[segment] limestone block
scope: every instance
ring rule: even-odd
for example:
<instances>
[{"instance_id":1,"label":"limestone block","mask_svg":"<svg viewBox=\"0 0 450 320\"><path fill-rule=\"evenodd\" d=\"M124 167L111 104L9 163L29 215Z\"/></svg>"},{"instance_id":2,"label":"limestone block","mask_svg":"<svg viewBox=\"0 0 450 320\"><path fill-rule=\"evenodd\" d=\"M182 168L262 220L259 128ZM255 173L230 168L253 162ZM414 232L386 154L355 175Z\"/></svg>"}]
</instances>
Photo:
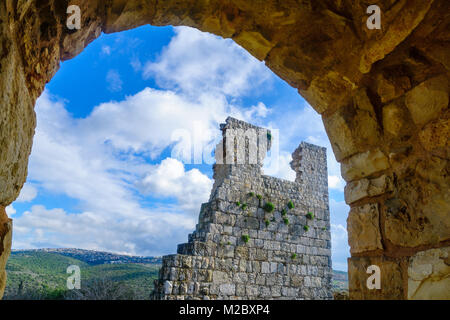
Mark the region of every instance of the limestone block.
<instances>
[{"instance_id":1,"label":"limestone block","mask_svg":"<svg viewBox=\"0 0 450 320\"><path fill-rule=\"evenodd\" d=\"M410 89L411 85L410 79L405 76L397 77L390 74L387 71L386 74L381 73L376 76L376 84L377 92L381 99L382 104L397 98L404 94L406 90Z\"/></svg>"},{"instance_id":2,"label":"limestone block","mask_svg":"<svg viewBox=\"0 0 450 320\"><path fill-rule=\"evenodd\" d=\"M386 239L398 246L413 247L424 245L435 245L450 238L450 221L447 216L450 211L450 204L449 200L450 194L449 183L444 174L447 161L441 159L437 161L424 160L416 166L423 177L415 176L398 180L398 186L396 190L396 197L385 201L386 210L383 211L384 217L384 232Z\"/></svg>"},{"instance_id":3,"label":"limestone block","mask_svg":"<svg viewBox=\"0 0 450 320\"><path fill-rule=\"evenodd\" d=\"M367 197L372 197L380 195L389 192L393 190L392 178L387 175L383 175L379 177L372 179L366 179L366 178L350 182L346 184L344 195L345 193L345 200L347 204L351 204L357 201Z\"/></svg>"},{"instance_id":4,"label":"limestone block","mask_svg":"<svg viewBox=\"0 0 450 320\"><path fill-rule=\"evenodd\" d=\"M379 206L376 202L375 204L368 204L351 209L347 220L348 240L351 247L351 254L375 250L383 248L381 242L381 235L379 223Z\"/></svg>"},{"instance_id":5,"label":"limestone block","mask_svg":"<svg viewBox=\"0 0 450 320\"><path fill-rule=\"evenodd\" d=\"M367 299L371 300L404 299L406 298L406 294L403 283L404 283L402 268L402 259L391 259L384 257L353 257L348 259L349 293L350 299L355 300ZM369 289L367 286L367 280L373 273L367 273L367 268L372 265L378 266L380 269L380 289Z\"/></svg>"},{"instance_id":6,"label":"limestone block","mask_svg":"<svg viewBox=\"0 0 450 320\"><path fill-rule=\"evenodd\" d=\"M391 135L395 137L401 137L411 133L415 130L412 126L410 117L407 110L399 101L395 101L383 107L382 112L383 124L384 132Z\"/></svg>"},{"instance_id":7,"label":"limestone block","mask_svg":"<svg viewBox=\"0 0 450 320\"><path fill-rule=\"evenodd\" d=\"M219 292L222 294L227 295L234 295L236 291L236 286L237 285L228 283L226 284L221 284L219 288Z\"/></svg>"},{"instance_id":8,"label":"limestone block","mask_svg":"<svg viewBox=\"0 0 450 320\"><path fill-rule=\"evenodd\" d=\"M351 100L350 92L357 86L352 81L336 72L330 72L322 77L318 77L314 79L308 89L301 94L309 101L314 102L313 106L318 113L323 113L332 108L346 106Z\"/></svg>"},{"instance_id":9,"label":"limestone block","mask_svg":"<svg viewBox=\"0 0 450 320\"><path fill-rule=\"evenodd\" d=\"M355 91L353 103L341 108L336 112L330 116L324 118L324 124L337 160L340 161L345 158L355 154L377 144L380 138L379 127L373 107L364 89Z\"/></svg>"},{"instance_id":10,"label":"limestone block","mask_svg":"<svg viewBox=\"0 0 450 320\"><path fill-rule=\"evenodd\" d=\"M449 112L447 112L447 118L441 118L434 121L426 125L419 133L419 138L422 145L424 149L433 154L443 158L450 158L450 121Z\"/></svg>"},{"instance_id":11,"label":"limestone block","mask_svg":"<svg viewBox=\"0 0 450 320\"><path fill-rule=\"evenodd\" d=\"M342 176L347 182L359 179L366 177L383 170L389 168L389 161L387 157L382 153L380 149L376 149L365 152L357 154L348 159L342 161L341 166L341 172Z\"/></svg>"},{"instance_id":12,"label":"limestone block","mask_svg":"<svg viewBox=\"0 0 450 320\"><path fill-rule=\"evenodd\" d=\"M440 113L443 109L448 107L449 102L448 79L446 75L442 75L428 80L420 84L407 93L405 99L406 105L410 112L414 122L418 125L421 126L438 117Z\"/></svg>"},{"instance_id":13,"label":"limestone block","mask_svg":"<svg viewBox=\"0 0 450 320\"><path fill-rule=\"evenodd\" d=\"M450 247L444 247L446 248L432 249L419 252L410 258L408 269L408 299L424 299L428 300L433 299L450 300Z\"/></svg>"},{"instance_id":14,"label":"limestone block","mask_svg":"<svg viewBox=\"0 0 450 320\"><path fill-rule=\"evenodd\" d=\"M254 31L242 31L237 35L233 37L234 41L244 47L254 56L258 59L262 61L264 60L269 52L275 45L275 44L270 41L263 36L260 32Z\"/></svg>"}]
</instances>

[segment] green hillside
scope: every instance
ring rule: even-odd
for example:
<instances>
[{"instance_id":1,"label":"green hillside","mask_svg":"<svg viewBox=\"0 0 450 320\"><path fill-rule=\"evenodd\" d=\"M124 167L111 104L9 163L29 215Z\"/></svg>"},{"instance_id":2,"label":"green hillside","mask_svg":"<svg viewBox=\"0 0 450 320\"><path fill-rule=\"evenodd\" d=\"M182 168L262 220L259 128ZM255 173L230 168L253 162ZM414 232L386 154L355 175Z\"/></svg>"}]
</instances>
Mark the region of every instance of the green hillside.
<instances>
[{"instance_id":1,"label":"green hillside","mask_svg":"<svg viewBox=\"0 0 450 320\"><path fill-rule=\"evenodd\" d=\"M109 279L132 292L132 299L148 299L149 295L153 288L153 280L157 278L160 264L136 264L132 263L120 264L105 264L92 266L80 260L54 253L50 253L38 251L21 251L12 253L8 261L6 268L8 275L7 284L5 292L5 299L11 299L24 297L37 298L62 298L66 290L66 282L69 275L66 272L68 266L73 265L79 265L81 272L81 285L83 290L83 284L87 285L96 279ZM38 297L34 297L33 292L39 293Z\"/></svg>"}]
</instances>

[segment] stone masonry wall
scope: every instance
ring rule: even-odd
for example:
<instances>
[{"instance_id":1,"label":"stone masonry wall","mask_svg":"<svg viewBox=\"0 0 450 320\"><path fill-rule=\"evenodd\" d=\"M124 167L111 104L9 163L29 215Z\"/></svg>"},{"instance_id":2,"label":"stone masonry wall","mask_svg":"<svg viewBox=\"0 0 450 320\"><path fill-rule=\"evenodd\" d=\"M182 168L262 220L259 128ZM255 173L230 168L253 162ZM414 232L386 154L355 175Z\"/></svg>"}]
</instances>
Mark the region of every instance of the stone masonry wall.
<instances>
[{"instance_id":1,"label":"stone masonry wall","mask_svg":"<svg viewBox=\"0 0 450 320\"><path fill-rule=\"evenodd\" d=\"M154 298L159 299L331 299L331 249L325 149L302 142L296 155L303 155L310 170L304 182L293 182L262 175L260 165L236 164L215 165L215 185L209 202L202 205L198 223L194 232L189 235L189 242L178 246L178 254L163 257L163 263L158 279L155 284ZM226 125L222 127L225 138L227 129L239 127L258 128L228 117ZM322 190L322 196L313 197L303 190ZM264 208L268 202L274 204L274 210L270 212ZM312 154L317 155L316 159L307 159ZM290 208L290 200L295 207Z\"/></svg>"}]
</instances>

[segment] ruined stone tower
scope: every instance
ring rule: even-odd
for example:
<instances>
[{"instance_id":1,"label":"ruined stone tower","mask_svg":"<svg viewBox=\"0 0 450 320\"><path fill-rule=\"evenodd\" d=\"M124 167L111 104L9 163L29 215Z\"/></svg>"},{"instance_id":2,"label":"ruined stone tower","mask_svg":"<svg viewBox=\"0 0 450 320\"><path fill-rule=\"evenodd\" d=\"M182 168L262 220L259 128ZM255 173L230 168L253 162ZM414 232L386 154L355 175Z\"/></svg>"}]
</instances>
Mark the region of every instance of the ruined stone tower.
<instances>
[{"instance_id":1,"label":"ruined stone tower","mask_svg":"<svg viewBox=\"0 0 450 320\"><path fill-rule=\"evenodd\" d=\"M229 117L222 126L223 139L216 149L216 163L213 168L215 181L209 202L202 204L198 223L194 232L190 234L188 243L179 245L177 254L163 257L163 262L153 295L154 299L331 299L331 246L327 182L326 149L302 142L293 155L292 167L297 173L296 183L263 175L261 169L265 154L271 145L271 135L269 131Z\"/></svg>"}]
</instances>

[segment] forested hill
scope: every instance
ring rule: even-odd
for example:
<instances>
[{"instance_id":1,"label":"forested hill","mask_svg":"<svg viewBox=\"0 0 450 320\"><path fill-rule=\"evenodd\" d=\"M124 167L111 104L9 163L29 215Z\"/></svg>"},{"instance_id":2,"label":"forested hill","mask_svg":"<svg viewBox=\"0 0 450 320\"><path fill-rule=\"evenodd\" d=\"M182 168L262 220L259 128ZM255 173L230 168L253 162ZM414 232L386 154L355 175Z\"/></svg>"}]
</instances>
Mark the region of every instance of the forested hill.
<instances>
[{"instance_id":1,"label":"forested hill","mask_svg":"<svg viewBox=\"0 0 450 320\"><path fill-rule=\"evenodd\" d=\"M53 253L65 256L79 260L84 262L90 265L109 264L118 263L128 263L151 264L161 264L161 257L152 257L134 256L115 254L114 253L98 251L73 248L45 248L47 249L23 250L13 250L13 253L23 253L40 252Z\"/></svg>"}]
</instances>

